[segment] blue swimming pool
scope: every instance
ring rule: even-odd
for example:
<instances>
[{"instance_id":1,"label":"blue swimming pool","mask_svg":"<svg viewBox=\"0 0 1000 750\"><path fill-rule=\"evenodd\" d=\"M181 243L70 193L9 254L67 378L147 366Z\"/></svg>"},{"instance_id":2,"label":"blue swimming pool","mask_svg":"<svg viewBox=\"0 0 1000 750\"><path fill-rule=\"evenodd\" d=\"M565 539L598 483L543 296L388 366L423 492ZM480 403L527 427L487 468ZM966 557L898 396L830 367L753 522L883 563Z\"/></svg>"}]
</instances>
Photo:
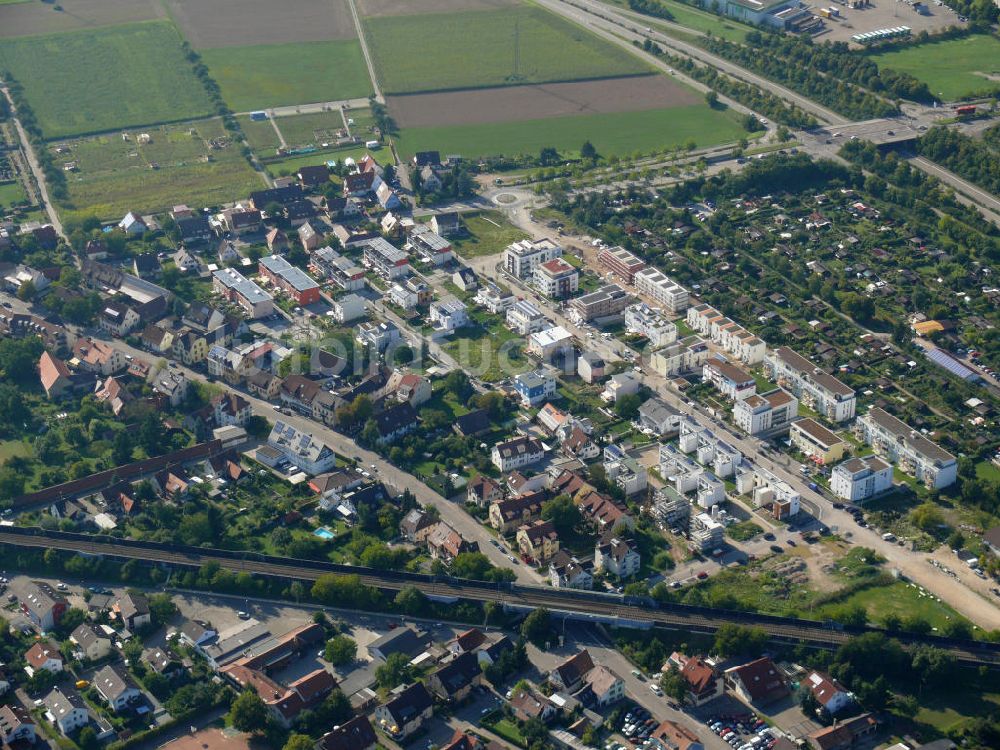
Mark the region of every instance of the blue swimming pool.
<instances>
[{"instance_id":1,"label":"blue swimming pool","mask_svg":"<svg viewBox=\"0 0 1000 750\"><path fill-rule=\"evenodd\" d=\"M336 536L328 527L322 527L317 529L313 532L315 536L319 537L327 540L332 539Z\"/></svg>"}]
</instances>

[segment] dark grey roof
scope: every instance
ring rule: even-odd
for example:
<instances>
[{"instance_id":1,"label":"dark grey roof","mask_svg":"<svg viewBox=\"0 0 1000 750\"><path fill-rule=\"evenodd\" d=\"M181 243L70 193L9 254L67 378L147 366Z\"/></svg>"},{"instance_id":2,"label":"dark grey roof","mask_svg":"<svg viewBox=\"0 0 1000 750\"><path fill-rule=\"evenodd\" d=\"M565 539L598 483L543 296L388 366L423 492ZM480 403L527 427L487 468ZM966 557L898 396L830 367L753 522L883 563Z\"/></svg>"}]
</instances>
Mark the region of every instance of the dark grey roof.
<instances>
[{"instance_id":1,"label":"dark grey roof","mask_svg":"<svg viewBox=\"0 0 1000 750\"><path fill-rule=\"evenodd\" d=\"M412 658L417 656L425 650L426 638L420 635L410 627L401 627L390 631L373 642L368 647L370 651L377 650L386 658L393 653L402 653Z\"/></svg>"}]
</instances>

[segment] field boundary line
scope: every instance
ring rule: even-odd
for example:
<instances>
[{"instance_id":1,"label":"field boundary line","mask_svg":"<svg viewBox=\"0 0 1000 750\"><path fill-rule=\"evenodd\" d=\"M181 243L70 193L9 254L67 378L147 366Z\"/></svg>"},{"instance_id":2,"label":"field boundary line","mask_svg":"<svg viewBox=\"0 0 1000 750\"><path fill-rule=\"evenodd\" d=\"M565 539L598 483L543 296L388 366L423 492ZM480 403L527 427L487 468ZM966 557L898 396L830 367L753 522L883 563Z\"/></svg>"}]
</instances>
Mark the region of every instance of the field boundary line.
<instances>
[{"instance_id":1,"label":"field boundary line","mask_svg":"<svg viewBox=\"0 0 1000 750\"><path fill-rule=\"evenodd\" d=\"M359 41L368 70L376 100L384 104L385 99L378 80L370 51L368 45L364 30L356 4L356 0L347 0L351 11Z\"/></svg>"},{"instance_id":2,"label":"field boundary line","mask_svg":"<svg viewBox=\"0 0 1000 750\"><path fill-rule=\"evenodd\" d=\"M652 77L663 75L660 71L653 70L646 72L605 76L593 76L568 79L564 78L550 79L535 81L522 81L505 84L474 86L448 87L444 88L412 90L402 93L387 91L385 96L399 97L446 93L459 93L473 91L482 91L562 84L610 81L625 79Z\"/></svg>"}]
</instances>

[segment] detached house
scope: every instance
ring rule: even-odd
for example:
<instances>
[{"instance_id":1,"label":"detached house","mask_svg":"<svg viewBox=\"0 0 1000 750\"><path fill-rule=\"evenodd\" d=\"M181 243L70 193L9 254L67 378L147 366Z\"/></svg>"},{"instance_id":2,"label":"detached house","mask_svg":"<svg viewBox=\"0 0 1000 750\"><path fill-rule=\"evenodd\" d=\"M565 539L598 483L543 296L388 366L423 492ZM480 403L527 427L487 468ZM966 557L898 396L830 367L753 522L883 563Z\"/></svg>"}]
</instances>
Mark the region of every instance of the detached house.
<instances>
[{"instance_id":1,"label":"detached house","mask_svg":"<svg viewBox=\"0 0 1000 750\"><path fill-rule=\"evenodd\" d=\"M495 444L491 453L491 461L500 471L505 473L539 461L544 457L544 445L535 438L523 436Z\"/></svg>"},{"instance_id":2,"label":"detached house","mask_svg":"<svg viewBox=\"0 0 1000 750\"><path fill-rule=\"evenodd\" d=\"M68 736L89 723L90 717L87 706L80 695L74 690L57 687L50 692L43 700L46 718L57 727L63 736Z\"/></svg>"},{"instance_id":3,"label":"detached house","mask_svg":"<svg viewBox=\"0 0 1000 750\"><path fill-rule=\"evenodd\" d=\"M595 548L594 565L595 569L604 571L620 578L626 578L638 574L640 567L640 553L627 541L614 536L609 539L600 541Z\"/></svg>"},{"instance_id":4,"label":"detached house","mask_svg":"<svg viewBox=\"0 0 1000 750\"><path fill-rule=\"evenodd\" d=\"M517 544L522 555L539 564L549 561L559 550L559 539L557 531L551 521L538 520L529 525L522 525L518 530L516 537Z\"/></svg>"},{"instance_id":5,"label":"detached house","mask_svg":"<svg viewBox=\"0 0 1000 750\"><path fill-rule=\"evenodd\" d=\"M26 673L31 677L41 671L45 671L55 674L62 672L64 667L64 659L57 646L48 641L38 641L25 652L24 657L26 663L24 668Z\"/></svg>"},{"instance_id":6,"label":"detached house","mask_svg":"<svg viewBox=\"0 0 1000 750\"><path fill-rule=\"evenodd\" d=\"M549 682L566 693L572 693L582 686L584 677L594 666L593 660L588 651L584 649L566 660L552 670L549 674Z\"/></svg>"},{"instance_id":7,"label":"detached house","mask_svg":"<svg viewBox=\"0 0 1000 750\"><path fill-rule=\"evenodd\" d=\"M482 674L478 658L474 653L468 652L458 656L431 674L428 679L427 684L432 693L446 702L457 703L468 697L474 687L482 683Z\"/></svg>"},{"instance_id":8,"label":"detached house","mask_svg":"<svg viewBox=\"0 0 1000 750\"><path fill-rule=\"evenodd\" d=\"M143 626L151 623L151 615L148 600L144 595L140 594L127 593L111 606L114 613L131 632Z\"/></svg>"},{"instance_id":9,"label":"detached house","mask_svg":"<svg viewBox=\"0 0 1000 750\"><path fill-rule=\"evenodd\" d=\"M113 712L120 713L124 711L141 698L142 693L129 674L120 666L116 664L103 667L93 675L93 685L101 696L107 703Z\"/></svg>"},{"instance_id":10,"label":"detached house","mask_svg":"<svg viewBox=\"0 0 1000 750\"><path fill-rule=\"evenodd\" d=\"M725 685L737 696L748 705L765 705L787 696L790 692L785 677L770 658L764 657L749 663L725 670Z\"/></svg>"},{"instance_id":11,"label":"detached house","mask_svg":"<svg viewBox=\"0 0 1000 750\"><path fill-rule=\"evenodd\" d=\"M386 703L375 710L374 715L377 726L391 738L397 742L403 741L422 727L425 721L433 715L433 705L431 696L421 682L400 690Z\"/></svg>"},{"instance_id":12,"label":"detached house","mask_svg":"<svg viewBox=\"0 0 1000 750\"><path fill-rule=\"evenodd\" d=\"M664 666L664 672L672 667L677 669L687 684L687 693L686 700L690 705L699 706L712 700L722 695L724 690L724 682L720 675L700 656L689 657L674 651Z\"/></svg>"},{"instance_id":13,"label":"detached house","mask_svg":"<svg viewBox=\"0 0 1000 750\"><path fill-rule=\"evenodd\" d=\"M111 653L112 643L110 636L99 626L84 622L71 633L70 640L76 647L75 651L87 659L94 661L103 658Z\"/></svg>"}]
</instances>

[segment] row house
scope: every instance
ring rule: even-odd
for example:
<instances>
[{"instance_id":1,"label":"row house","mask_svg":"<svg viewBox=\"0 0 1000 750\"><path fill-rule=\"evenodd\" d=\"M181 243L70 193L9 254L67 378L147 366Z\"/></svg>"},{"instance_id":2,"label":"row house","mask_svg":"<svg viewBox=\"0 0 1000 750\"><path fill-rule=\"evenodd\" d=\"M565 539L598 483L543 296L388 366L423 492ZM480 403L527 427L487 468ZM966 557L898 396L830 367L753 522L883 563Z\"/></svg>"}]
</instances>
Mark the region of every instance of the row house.
<instances>
[{"instance_id":1,"label":"row house","mask_svg":"<svg viewBox=\"0 0 1000 750\"><path fill-rule=\"evenodd\" d=\"M103 305L98 317L98 324L101 329L116 337L123 338L133 331L142 322L138 313L133 307L116 300L110 300Z\"/></svg>"},{"instance_id":2,"label":"row house","mask_svg":"<svg viewBox=\"0 0 1000 750\"><path fill-rule=\"evenodd\" d=\"M273 297L233 268L228 268L213 271L213 291L232 303L237 304L244 312L248 318L254 319L266 317L273 313Z\"/></svg>"},{"instance_id":3,"label":"row house","mask_svg":"<svg viewBox=\"0 0 1000 750\"><path fill-rule=\"evenodd\" d=\"M698 304L688 309L686 319L688 326L703 336L709 338L738 360L748 365L753 365L763 361L766 353L766 343L723 315L719 311L707 304Z\"/></svg>"},{"instance_id":4,"label":"row house","mask_svg":"<svg viewBox=\"0 0 1000 750\"><path fill-rule=\"evenodd\" d=\"M299 305L308 305L319 301L320 297L319 284L300 269L290 264L283 256L272 255L259 259L259 272L261 276L267 279L270 284L282 290L293 299Z\"/></svg>"},{"instance_id":5,"label":"row house","mask_svg":"<svg viewBox=\"0 0 1000 750\"><path fill-rule=\"evenodd\" d=\"M443 237L424 225L417 225L410 234L408 244L410 249L418 254L421 258L435 266L441 266L453 260L454 254L451 243Z\"/></svg>"},{"instance_id":6,"label":"row house","mask_svg":"<svg viewBox=\"0 0 1000 750\"><path fill-rule=\"evenodd\" d=\"M843 422L854 418L856 410L856 398L855 391L833 376L821 369L788 347L780 347L767 357L765 367L768 374L778 385L794 394L806 406L833 422Z\"/></svg>"},{"instance_id":7,"label":"row house","mask_svg":"<svg viewBox=\"0 0 1000 750\"><path fill-rule=\"evenodd\" d=\"M323 246L310 255L309 269L320 278L331 280L338 287L346 291L355 291L364 287L364 270L329 246Z\"/></svg>"},{"instance_id":8,"label":"row house","mask_svg":"<svg viewBox=\"0 0 1000 750\"><path fill-rule=\"evenodd\" d=\"M929 488L942 489L954 483L957 477L957 461L955 457L920 433L878 407L872 407L869 412L855 420L853 431L856 437L872 447L876 454L884 458L905 473L912 476Z\"/></svg>"},{"instance_id":9,"label":"row house","mask_svg":"<svg viewBox=\"0 0 1000 750\"><path fill-rule=\"evenodd\" d=\"M823 465L835 463L843 457L847 445L844 440L812 418L804 418L792 423L789 433L792 445L818 464Z\"/></svg>"},{"instance_id":10,"label":"row house","mask_svg":"<svg viewBox=\"0 0 1000 750\"><path fill-rule=\"evenodd\" d=\"M27 336L39 336L47 348L54 350L62 350L68 346L67 330L59 325L48 321L36 315L19 313L5 308L0 308L0 336L7 336L15 338L21 338Z\"/></svg>"}]
</instances>

